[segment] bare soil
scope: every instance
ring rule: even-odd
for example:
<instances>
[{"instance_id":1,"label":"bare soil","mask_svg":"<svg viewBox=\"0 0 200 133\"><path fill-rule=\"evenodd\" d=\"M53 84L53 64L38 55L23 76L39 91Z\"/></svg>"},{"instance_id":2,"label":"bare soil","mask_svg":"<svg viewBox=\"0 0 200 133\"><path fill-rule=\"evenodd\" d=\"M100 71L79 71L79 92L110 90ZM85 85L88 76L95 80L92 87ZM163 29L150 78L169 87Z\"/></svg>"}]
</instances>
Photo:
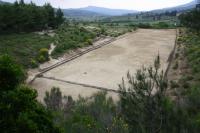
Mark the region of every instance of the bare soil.
<instances>
[{"instance_id":1,"label":"bare soil","mask_svg":"<svg viewBox=\"0 0 200 133\"><path fill-rule=\"evenodd\" d=\"M122 77L125 77L127 72L130 71L133 75L139 67L140 69L143 65L147 66L151 65L157 55L159 54L161 58L161 67L165 70L168 64L167 60L174 46L175 41L176 37L176 30L164 30L140 29L135 33L127 34L126 36L99 49L90 52L74 60L56 68L44 74L45 77L52 77L63 80L85 84L117 90L120 83L121 83ZM87 87L50 80L48 79L38 78L33 82L32 87L38 91L39 95L38 98L41 102L45 94L45 91L49 91L53 86L60 87L64 95L71 95L75 99L77 99L79 95L84 96L90 96L94 93L100 91L93 88ZM118 95L113 92L109 92L109 95L116 99Z\"/></svg>"}]
</instances>

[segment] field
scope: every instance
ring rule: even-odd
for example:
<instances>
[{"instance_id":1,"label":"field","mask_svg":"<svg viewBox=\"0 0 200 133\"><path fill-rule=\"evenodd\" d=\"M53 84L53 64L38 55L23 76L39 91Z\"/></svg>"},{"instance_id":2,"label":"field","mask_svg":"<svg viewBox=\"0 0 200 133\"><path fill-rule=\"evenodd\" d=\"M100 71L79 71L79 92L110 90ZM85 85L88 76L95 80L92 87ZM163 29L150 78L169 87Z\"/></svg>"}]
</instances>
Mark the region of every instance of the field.
<instances>
[{"instance_id":1,"label":"field","mask_svg":"<svg viewBox=\"0 0 200 133\"><path fill-rule=\"evenodd\" d=\"M43 101L42 100L44 96L46 91L50 90L53 86L60 87L64 95L72 95L76 99L78 95L85 96L89 96L98 90L91 86L95 86L100 88L104 88L112 90L118 90L118 84L121 83L122 77L126 76L126 74L129 70L132 74L144 64L147 65L151 65L155 57L159 54L161 58L161 65L164 70L168 64L167 60L174 46L176 35L175 30L154 30L140 29L135 33L131 33L127 34L124 38L119 39L101 48L88 53L74 60L56 68L44 74L44 78L38 78L33 82L32 86L38 90L39 94L39 100ZM108 93L117 99L117 94L112 92ZM63 80L61 81L55 81L57 80ZM71 83L65 83L69 81Z\"/></svg>"}]
</instances>

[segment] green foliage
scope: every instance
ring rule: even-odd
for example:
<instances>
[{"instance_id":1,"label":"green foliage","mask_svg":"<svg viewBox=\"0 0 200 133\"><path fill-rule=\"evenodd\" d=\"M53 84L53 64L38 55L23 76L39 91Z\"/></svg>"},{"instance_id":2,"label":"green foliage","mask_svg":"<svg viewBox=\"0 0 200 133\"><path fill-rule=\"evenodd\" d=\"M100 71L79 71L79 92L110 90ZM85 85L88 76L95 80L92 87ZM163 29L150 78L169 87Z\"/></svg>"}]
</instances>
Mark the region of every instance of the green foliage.
<instances>
[{"instance_id":1,"label":"green foliage","mask_svg":"<svg viewBox=\"0 0 200 133\"><path fill-rule=\"evenodd\" d=\"M59 89L60 88L53 87L55 88L52 88L50 93L48 92L46 92L46 95L44 99L45 103L47 107L48 108L52 110L57 110L61 108L62 104L62 94Z\"/></svg>"},{"instance_id":2,"label":"green foliage","mask_svg":"<svg viewBox=\"0 0 200 133\"><path fill-rule=\"evenodd\" d=\"M198 87L194 87L190 89L188 93L189 105L190 103L191 110L193 107L193 112L194 110L197 114L198 110L199 112L198 107L200 107L200 100L199 95L200 97L200 89Z\"/></svg>"},{"instance_id":3,"label":"green foliage","mask_svg":"<svg viewBox=\"0 0 200 133\"><path fill-rule=\"evenodd\" d=\"M44 63L46 60L44 56L42 55L40 55L37 60L41 63Z\"/></svg>"},{"instance_id":4,"label":"green foliage","mask_svg":"<svg viewBox=\"0 0 200 133\"><path fill-rule=\"evenodd\" d=\"M91 39L89 39L86 41L87 45L92 45L93 44Z\"/></svg>"},{"instance_id":5,"label":"green foliage","mask_svg":"<svg viewBox=\"0 0 200 133\"><path fill-rule=\"evenodd\" d=\"M41 63L42 63L49 60L49 56L48 49L47 48L44 48L40 49L38 57L38 61Z\"/></svg>"},{"instance_id":6,"label":"green foliage","mask_svg":"<svg viewBox=\"0 0 200 133\"><path fill-rule=\"evenodd\" d=\"M2 91L6 91L14 89L21 83L25 80L25 73L21 67L17 64L15 62L10 56L6 55L2 55L1 57L0 55L0 91L2 94Z\"/></svg>"},{"instance_id":7,"label":"green foliage","mask_svg":"<svg viewBox=\"0 0 200 133\"><path fill-rule=\"evenodd\" d=\"M154 67L144 68L142 70L138 70L135 76L136 77L132 77L129 72L127 75L127 86L124 80L123 81L121 85L119 85L121 93L120 97L121 101L121 103L122 113L126 121L129 125L131 130L131 132L147 132L151 133L160 132L162 128L162 123L168 119L164 114L166 107L162 105L165 103L167 98L165 94L167 87L167 81L164 77L164 75L162 71L160 74L160 60L158 55L158 58L155 60Z\"/></svg>"},{"instance_id":8,"label":"green foliage","mask_svg":"<svg viewBox=\"0 0 200 133\"><path fill-rule=\"evenodd\" d=\"M65 132L75 133L79 132L84 133L93 133L97 132L102 133L108 132L113 133L128 133L128 126L121 117L117 115L119 110L117 106L113 101L112 98L107 98L106 94L108 93L104 92L100 92L96 94L95 94L90 98L85 98L79 97L79 101L73 101L71 97L63 97L58 88L52 88L51 92L47 94L44 100L48 108L54 111L55 122L56 122L58 126L63 127ZM54 103L49 106L49 100L46 99L50 99L51 103Z\"/></svg>"},{"instance_id":9,"label":"green foliage","mask_svg":"<svg viewBox=\"0 0 200 133\"><path fill-rule=\"evenodd\" d=\"M56 22L57 26L61 25L63 23L65 19L64 20L64 15L61 9L59 8L56 12Z\"/></svg>"},{"instance_id":10,"label":"green foliage","mask_svg":"<svg viewBox=\"0 0 200 133\"><path fill-rule=\"evenodd\" d=\"M196 9L193 10L182 14L181 13L180 18L179 16L182 25L193 30L193 31L200 32L200 22L199 24L200 16L200 10Z\"/></svg>"},{"instance_id":11,"label":"green foliage","mask_svg":"<svg viewBox=\"0 0 200 133\"><path fill-rule=\"evenodd\" d=\"M75 49L76 48L85 46L90 45L92 44L92 40L96 37L96 33L88 30L82 27L74 26L63 25L62 27L61 25L57 31L56 40L55 45L56 43L56 47L52 54L54 56L52 57L57 57L61 55L65 52L71 49Z\"/></svg>"},{"instance_id":12,"label":"green foliage","mask_svg":"<svg viewBox=\"0 0 200 133\"><path fill-rule=\"evenodd\" d=\"M183 96L178 95L178 100L173 102L167 97L166 92L167 86L167 82L162 73L159 69L159 60L157 59L154 64L154 67L146 68L142 68L144 69L138 71L134 77L129 74L127 76L127 82L123 81L123 82L120 86L121 96L120 94L122 112L121 113L125 119L129 126L131 133L139 132L146 133L153 133L157 132L164 133L183 133L185 132L198 133L200 128L199 121L199 92L200 92L198 88L194 88L189 91ZM181 87L172 82L171 83L172 88Z\"/></svg>"},{"instance_id":13,"label":"green foliage","mask_svg":"<svg viewBox=\"0 0 200 133\"><path fill-rule=\"evenodd\" d=\"M29 68L32 67L32 60L38 61L37 60L40 49L45 48L49 48L50 43L52 43L54 39L52 37L44 35L39 35L35 33L28 33L26 34L17 34L1 35L0 38L0 55L4 54L8 54L16 58L16 61L20 64L22 64L25 68Z\"/></svg>"},{"instance_id":14,"label":"green foliage","mask_svg":"<svg viewBox=\"0 0 200 133\"><path fill-rule=\"evenodd\" d=\"M26 4L23 2L17 2L17 1L13 4L8 4L0 5L0 34L4 33L19 32L28 32L42 30L48 27L50 27L54 28L62 23L64 19L63 20L63 16L61 10L57 10L59 11L56 13L54 12L54 8L49 4L45 4L44 6L40 7L41 6L36 6L34 3Z\"/></svg>"},{"instance_id":15,"label":"green foliage","mask_svg":"<svg viewBox=\"0 0 200 133\"><path fill-rule=\"evenodd\" d=\"M140 23L137 25L139 28L143 28L148 29L153 27L148 23Z\"/></svg>"},{"instance_id":16,"label":"green foliage","mask_svg":"<svg viewBox=\"0 0 200 133\"><path fill-rule=\"evenodd\" d=\"M4 133L19 133L23 132L36 133L60 133L60 130L56 127L55 127L53 123L51 114L40 104L36 101L37 94L36 90L34 90L28 87L20 84L24 82L24 73L20 66L16 64L15 63L9 56L5 55L0 57L0 87L1 91L0 96L0 124L1 132Z\"/></svg>"},{"instance_id":17,"label":"green foliage","mask_svg":"<svg viewBox=\"0 0 200 133\"><path fill-rule=\"evenodd\" d=\"M171 89L178 88L180 87L178 83L175 81L170 81L170 85Z\"/></svg>"},{"instance_id":18,"label":"green foliage","mask_svg":"<svg viewBox=\"0 0 200 133\"><path fill-rule=\"evenodd\" d=\"M186 126L183 127L177 124L177 126L179 129L179 131L185 131L193 133L198 133L200 129L199 116L199 109L200 105L199 101L200 97L199 93L200 91L200 86L199 81L200 81L199 77L200 73L200 62L199 64L200 54L199 50L200 46L200 36L195 32L190 30L188 30L182 33L181 32L181 37L179 37L178 41L184 49L185 50L181 51L184 55L185 59L184 58L184 63L188 63L186 64L184 69L180 69L182 72L179 79L178 84L173 85L177 90L178 97L177 99L178 107L177 112L177 116L173 118L177 119L176 120L180 119L182 121L186 121L181 124ZM192 24L193 19L189 20L188 18L187 22ZM178 87L180 89L177 89L177 85ZM194 11L190 12L191 13ZM192 27L187 27L190 28Z\"/></svg>"},{"instance_id":19,"label":"green foliage","mask_svg":"<svg viewBox=\"0 0 200 133\"><path fill-rule=\"evenodd\" d=\"M173 67L173 69L176 69L174 70L178 69L179 66L178 61L176 61Z\"/></svg>"},{"instance_id":20,"label":"green foliage","mask_svg":"<svg viewBox=\"0 0 200 133\"><path fill-rule=\"evenodd\" d=\"M37 61L33 59L31 59L30 66L31 64L31 68L37 68L39 65Z\"/></svg>"},{"instance_id":21,"label":"green foliage","mask_svg":"<svg viewBox=\"0 0 200 133\"><path fill-rule=\"evenodd\" d=\"M183 43L185 44L186 49L185 53L189 63L188 63L193 72L193 74L197 74L198 73L199 75L200 71L200 66L199 68L200 64L200 39L199 35L191 34L193 33L189 33L183 37L184 39Z\"/></svg>"},{"instance_id":22,"label":"green foliage","mask_svg":"<svg viewBox=\"0 0 200 133\"><path fill-rule=\"evenodd\" d=\"M170 28L170 25L168 23L164 22L157 22L159 23L155 23L153 26L154 28L161 29L165 29Z\"/></svg>"}]
</instances>

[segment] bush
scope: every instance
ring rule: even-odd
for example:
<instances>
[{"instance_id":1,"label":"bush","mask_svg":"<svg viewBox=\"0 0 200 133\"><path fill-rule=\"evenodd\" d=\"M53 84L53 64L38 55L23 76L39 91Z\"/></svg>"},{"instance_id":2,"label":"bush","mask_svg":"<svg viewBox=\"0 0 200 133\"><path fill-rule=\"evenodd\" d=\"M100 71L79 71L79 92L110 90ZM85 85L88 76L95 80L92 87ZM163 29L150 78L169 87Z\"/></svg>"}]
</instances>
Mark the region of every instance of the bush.
<instances>
[{"instance_id":1,"label":"bush","mask_svg":"<svg viewBox=\"0 0 200 133\"><path fill-rule=\"evenodd\" d=\"M178 61L176 61L173 67L173 69L176 69L174 70L178 69L179 66Z\"/></svg>"},{"instance_id":2,"label":"bush","mask_svg":"<svg viewBox=\"0 0 200 133\"><path fill-rule=\"evenodd\" d=\"M31 59L31 64L30 62L31 68L37 68L39 65L37 61L33 59Z\"/></svg>"},{"instance_id":3,"label":"bush","mask_svg":"<svg viewBox=\"0 0 200 133\"><path fill-rule=\"evenodd\" d=\"M46 60L44 56L42 55L41 54L38 58L39 63L44 63Z\"/></svg>"},{"instance_id":4,"label":"bush","mask_svg":"<svg viewBox=\"0 0 200 133\"><path fill-rule=\"evenodd\" d=\"M183 88L185 88L186 89L190 87L190 83L188 82L183 82L183 86L182 84Z\"/></svg>"},{"instance_id":5,"label":"bush","mask_svg":"<svg viewBox=\"0 0 200 133\"><path fill-rule=\"evenodd\" d=\"M171 108L167 97L165 97L165 93L167 88L167 81L164 77L164 76L163 72L159 73L158 74L160 67L160 59L158 55L158 57L155 61L153 67L145 68L142 69L137 71L135 76L131 76L129 72L127 75L127 81L126 83L124 79L121 85L119 85L120 89L118 90L122 93L120 93L120 102L122 111L122 115L123 115L127 123L129 124L131 133L132 132L146 132L150 131L153 133L157 131L160 128L159 132L162 132L163 128L158 127L162 122L159 120L161 119L165 121L170 120L166 117L169 115L164 115L163 113L168 111L167 109Z\"/></svg>"},{"instance_id":6,"label":"bush","mask_svg":"<svg viewBox=\"0 0 200 133\"><path fill-rule=\"evenodd\" d=\"M137 25L139 28L143 28L148 29L153 27L148 23L140 23Z\"/></svg>"},{"instance_id":7,"label":"bush","mask_svg":"<svg viewBox=\"0 0 200 133\"><path fill-rule=\"evenodd\" d=\"M14 60L14 59L7 55L4 55L0 56L0 94L1 93L2 93L1 91L6 91L14 89L25 80L26 76L25 72L24 71L21 66L17 64Z\"/></svg>"},{"instance_id":8,"label":"bush","mask_svg":"<svg viewBox=\"0 0 200 133\"><path fill-rule=\"evenodd\" d=\"M171 89L178 88L180 87L178 83L175 81L170 81L170 87Z\"/></svg>"},{"instance_id":9,"label":"bush","mask_svg":"<svg viewBox=\"0 0 200 133\"><path fill-rule=\"evenodd\" d=\"M46 110L41 104L37 102L36 98L37 98L37 91L24 85L21 85L24 83L25 77L24 70L18 65L15 62L12 58L6 55L0 57L0 92L1 90L0 97L0 112L1 116L0 118L1 132L4 133L20 133L24 132L29 133L60 133L60 131L53 123L53 121L51 113Z\"/></svg>"},{"instance_id":10,"label":"bush","mask_svg":"<svg viewBox=\"0 0 200 133\"><path fill-rule=\"evenodd\" d=\"M40 49L39 53L39 57L44 58L44 60L42 59L38 61L42 62L40 61L48 61L49 60L49 56L48 49L47 48L43 48L41 49Z\"/></svg>"},{"instance_id":11,"label":"bush","mask_svg":"<svg viewBox=\"0 0 200 133\"><path fill-rule=\"evenodd\" d=\"M61 100L61 96L59 91L59 100L56 100L57 94L58 93L51 93L54 92L55 88L54 88L48 94L45 99L50 99L48 98L52 97L50 101L54 101L52 105L54 106L49 106L49 102L45 102L48 108L49 109L54 111L56 115L55 116L56 121L58 126L60 126L59 125L64 127L65 132L75 133L79 132L84 133L97 133L95 132L104 133L108 132L111 133L128 133L128 126L125 122L122 117L117 115L118 114L117 105L113 102L112 98L107 98L107 93L105 92L100 92L96 94L89 98L85 98L79 97L78 101L74 101L69 97L65 97ZM54 107L56 107L56 110L60 109L58 110L60 111L55 111ZM59 104L62 103L62 105L58 107ZM61 102L62 101L67 101L65 102ZM46 100L44 101L48 101L50 100ZM56 101L60 101L60 102L56 103L58 102Z\"/></svg>"},{"instance_id":12,"label":"bush","mask_svg":"<svg viewBox=\"0 0 200 133\"><path fill-rule=\"evenodd\" d=\"M128 32L132 32L132 29L128 29Z\"/></svg>"},{"instance_id":13,"label":"bush","mask_svg":"<svg viewBox=\"0 0 200 133\"><path fill-rule=\"evenodd\" d=\"M59 40L55 43L56 47L54 51L53 51L52 55L55 59L55 57L59 57L61 55L65 52L69 50L78 48L79 47L83 47L88 45L92 45L92 41L97 35L96 33L85 29L86 28L81 27L69 26L61 26L57 31L56 39Z\"/></svg>"},{"instance_id":14,"label":"bush","mask_svg":"<svg viewBox=\"0 0 200 133\"><path fill-rule=\"evenodd\" d=\"M177 59L179 57L179 53L176 53L175 55L175 59Z\"/></svg>"},{"instance_id":15,"label":"bush","mask_svg":"<svg viewBox=\"0 0 200 133\"><path fill-rule=\"evenodd\" d=\"M154 27L160 29L162 29L169 28L169 24L165 22L161 22L154 24L153 28Z\"/></svg>"},{"instance_id":16,"label":"bush","mask_svg":"<svg viewBox=\"0 0 200 133\"><path fill-rule=\"evenodd\" d=\"M200 22L199 24L200 16L200 10L198 10L194 9L194 10L184 13L182 13L179 17L180 21L182 25L187 27L188 28L189 28L194 31L199 33L200 31Z\"/></svg>"},{"instance_id":17,"label":"bush","mask_svg":"<svg viewBox=\"0 0 200 133\"><path fill-rule=\"evenodd\" d=\"M195 107L199 107L200 105L200 97L199 99L200 93L200 89L197 87L193 87L189 90L188 95L189 103L190 107L194 109L194 110L198 112L198 109L194 108Z\"/></svg>"},{"instance_id":18,"label":"bush","mask_svg":"<svg viewBox=\"0 0 200 133\"><path fill-rule=\"evenodd\" d=\"M88 39L87 42L88 45L93 45L92 40L90 39Z\"/></svg>"},{"instance_id":19,"label":"bush","mask_svg":"<svg viewBox=\"0 0 200 133\"><path fill-rule=\"evenodd\" d=\"M62 104L62 94L59 88L53 87L51 90L51 92L46 92L46 95L44 99L46 105L48 109L55 110L59 110L61 108Z\"/></svg>"}]
</instances>

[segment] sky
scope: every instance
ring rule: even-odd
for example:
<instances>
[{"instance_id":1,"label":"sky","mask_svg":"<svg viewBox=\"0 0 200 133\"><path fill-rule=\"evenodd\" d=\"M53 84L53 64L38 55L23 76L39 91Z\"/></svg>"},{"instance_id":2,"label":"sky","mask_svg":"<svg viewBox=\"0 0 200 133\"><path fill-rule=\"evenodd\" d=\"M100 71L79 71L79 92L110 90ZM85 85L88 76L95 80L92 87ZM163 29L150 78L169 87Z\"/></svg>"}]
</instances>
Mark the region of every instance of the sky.
<instances>
[{"instance_id":1,"label":"sky","mask_svg":"<svg viewBox=\"0 0 200 133\"><path fill-rule=\"evenodd\" d=\"M167 7L171 7L191 2L193 0L32 0L32 1L38 5L42 5L47 2L51 3L52 6L58 8L58 7L63 8L77 8L89 6L96 6L109 8L118 9L126 9L142 11L146 11L150 10L163 8ZM13 2L16 0L3 0L1 1ZM23 0L26 2L30 2L31 0Z\"/></svg>"}]
</instances>

